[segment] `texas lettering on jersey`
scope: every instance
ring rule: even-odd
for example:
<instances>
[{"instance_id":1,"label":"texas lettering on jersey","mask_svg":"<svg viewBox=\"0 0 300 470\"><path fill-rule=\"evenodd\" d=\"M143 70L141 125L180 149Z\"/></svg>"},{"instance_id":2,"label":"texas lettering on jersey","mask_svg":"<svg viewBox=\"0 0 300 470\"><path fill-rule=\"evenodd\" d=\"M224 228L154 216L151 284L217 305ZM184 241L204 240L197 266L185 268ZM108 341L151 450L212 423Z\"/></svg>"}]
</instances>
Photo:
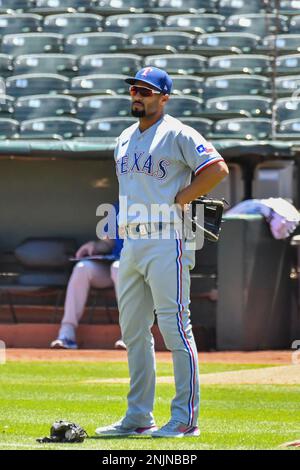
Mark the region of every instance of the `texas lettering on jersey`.
<instances>
[{"instance_id":1,"label":"texas lettering on jersey","mask_svg":"<svg viewBox=\"0 0 300 470\"><path fill-rule=\"evenodd\" d=\"M137 153L135 152L132 157L127 154L118 159L116 163L117 173L120 176L131 173L139 173L154 177L155 178L161 180L166 178L168 173L167 168L170 163L167 159L161 159L157 162L154 162L152 155L148 155L143 152Z\"/></svg>"}]
</instances>

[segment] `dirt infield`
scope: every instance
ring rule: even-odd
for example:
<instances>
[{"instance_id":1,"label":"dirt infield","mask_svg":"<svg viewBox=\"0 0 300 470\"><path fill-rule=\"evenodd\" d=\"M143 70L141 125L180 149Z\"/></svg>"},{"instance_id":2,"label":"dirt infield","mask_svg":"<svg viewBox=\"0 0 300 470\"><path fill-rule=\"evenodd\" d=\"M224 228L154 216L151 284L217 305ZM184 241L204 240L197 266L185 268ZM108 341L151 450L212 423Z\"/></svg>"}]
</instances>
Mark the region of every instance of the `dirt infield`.
<instances>
[{"instance_id":1,"label":"dirt infield","mask_svg":"<svg viewBox=\"0 0 300 470\"><path fill-rule=\"evenodd\" d=\"M34 361L75 362L107 362L105 361L120 362L127 361L127 356L126 351L112 350L82 350L72 351L60 350L38 349L7 349L7 361ZM291 351L255 351L253 352L207 352L198 354L200 363L254 364L287 365L291 365L292 354ZM166 362L171 362L172 358L170 352L158 352L156 356L158 360Z\"/></svg>"},{"instance_id":2,"label":"dirt infield","mask_svg":"<svg viewBox=\"0 0 300 470\"><path fill-rule=\"evenodd\" d=\"M291 365L287 366L283 366L235 371L212 373L201 375L201 385L222 385L231 384L239 385L243 384L270 385L300 385L300 365ZM90 384L98 384L102 383L109 384L118 384L122 383L129 384L129 378L117 378L115 379L106 379L90 380L83 382ZM174 383L174 378L171 376L163 376L157 378L157 383L163 383L170 384Z\"/></svg>"}]
</instances>

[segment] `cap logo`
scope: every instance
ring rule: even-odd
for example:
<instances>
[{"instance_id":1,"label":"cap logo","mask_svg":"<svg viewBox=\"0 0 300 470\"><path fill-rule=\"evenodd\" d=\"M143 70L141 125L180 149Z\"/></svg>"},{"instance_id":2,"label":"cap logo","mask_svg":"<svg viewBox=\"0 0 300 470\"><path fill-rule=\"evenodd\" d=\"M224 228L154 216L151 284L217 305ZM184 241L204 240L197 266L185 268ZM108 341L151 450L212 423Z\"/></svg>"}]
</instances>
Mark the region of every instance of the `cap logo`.
<instances>
[{"instance_id":1,"label":"cap logo","mask_svg":"<svg viewBox=\"0 0 300 470\"><path fill-rule=\"evenodd\" d=\"M146 67L143 72L142 75L142 76L146 77L153 69L152 67Z\"/></svg>"}]
</instances>

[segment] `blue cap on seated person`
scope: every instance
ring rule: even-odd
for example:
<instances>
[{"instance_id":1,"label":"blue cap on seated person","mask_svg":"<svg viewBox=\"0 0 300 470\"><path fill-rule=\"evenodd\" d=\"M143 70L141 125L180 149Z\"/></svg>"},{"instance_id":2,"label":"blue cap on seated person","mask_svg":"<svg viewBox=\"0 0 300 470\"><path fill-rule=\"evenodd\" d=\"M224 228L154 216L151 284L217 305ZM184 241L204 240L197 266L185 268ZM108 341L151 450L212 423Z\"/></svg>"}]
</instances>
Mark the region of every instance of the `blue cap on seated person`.
<instances>
[{"instance_id":1,"label":"blue cap on seated person","mask_svg":"<svg viewBox=\"0 0 300 470\"><path fill-rule=\"evenodd\" d=\"M172 87L172 80L166 71L158 68L149 66L142 69L138 71L134 77L127 78L125 81L131 85L134 85L138 81L142 81L153 86L164 94L170 94Z\"/></svg>"}]
</instances>

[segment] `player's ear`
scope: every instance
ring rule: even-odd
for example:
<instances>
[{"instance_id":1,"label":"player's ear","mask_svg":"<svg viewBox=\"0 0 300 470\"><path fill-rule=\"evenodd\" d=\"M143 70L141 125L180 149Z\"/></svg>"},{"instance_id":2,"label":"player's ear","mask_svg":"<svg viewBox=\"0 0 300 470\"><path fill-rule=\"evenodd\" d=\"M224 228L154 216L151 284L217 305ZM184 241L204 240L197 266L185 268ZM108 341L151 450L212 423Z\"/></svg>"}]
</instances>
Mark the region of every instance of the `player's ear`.
<instances>
[{"instance_id":1,"label":"player's ear","mask_svg":"<svg viewBox=\"0 0 300 470\"><path fill-rule=\"evenodd\" d=\"M167 103L170 97L168 96L170 95L165 94L167 95L162 95L162 103L165 104Z\"/></svg>"}]
</instances>

